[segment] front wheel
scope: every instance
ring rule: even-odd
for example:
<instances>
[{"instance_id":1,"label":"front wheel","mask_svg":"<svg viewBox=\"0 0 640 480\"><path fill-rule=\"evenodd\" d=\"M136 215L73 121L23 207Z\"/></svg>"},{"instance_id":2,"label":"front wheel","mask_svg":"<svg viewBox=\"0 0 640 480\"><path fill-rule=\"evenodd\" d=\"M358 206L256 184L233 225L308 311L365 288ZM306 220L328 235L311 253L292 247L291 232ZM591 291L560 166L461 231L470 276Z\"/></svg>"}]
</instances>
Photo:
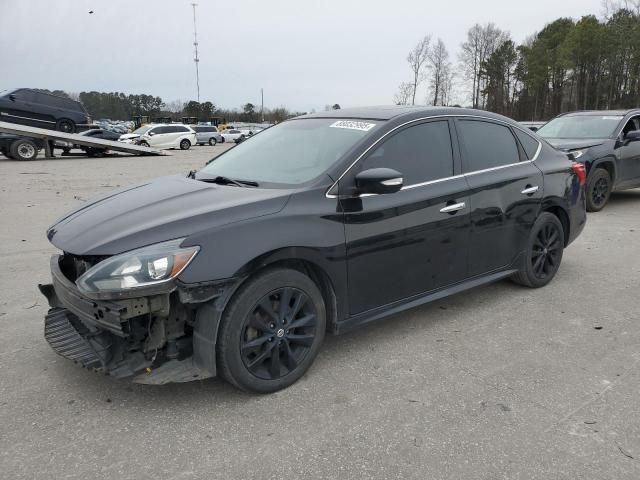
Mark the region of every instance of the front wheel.
<instances>
[{"instance_id":1,"label":"front wheel","mask_svg":"<svg viewBox=\"0 0 640 480\"><path fill-rule=\"evenodd\" d=\"M208 142L209 145L211 146L215 146L217 143L216 139L213 137L211 137Z\"/></svg>"},{"instance_id":2,"label":"front wheel","mask_svg":"<svg viewBox=\"0 0 640 480\"><path fill-rule=\"evenodd\" d=\"M537 219L530 233L522 269L511 277L514 282L532 288L538 288L546 285L553 279L559 268L562 259L564 247L564 229L558 217L548 212L544 212Z\"/></svg>"},{"instance_id":3,"label":"front wheel","mask_svg":"<svg viewBox=\"0 0 640 480\"><path fill-rule=\"evenodd\" d=\"M138 142L137 145L140 146L148 148L150 148L150 146L148 142L143 140L143 141Z\"/></svg>"},{"instance_id":4,"label":"front wheel","mask_svg":"<svg viewBox=\"0 0 640 480\"><path fill-rule=\"evenodd\" d=\"M191 144L189 140L188 140L185 139L180 142L180 149L183 150L188 150L191 146Z\"/></svg>"},{"instance_id":5,"label":"front wheel","mask_svg":"<svg viewBox=\"0 0 640 480\"><path fill-rule=\"evenodd\" d=\"M592 212L597 212L603 209L608 202L612 191L612 184L611 177L608 171L602 168L597 168L589 180L587 188L587 211Z\"/></svg>"},{"instance_id":6,"label":"front wheel","mask_svg":"<svg viewBox=\"0 0 640 480\"><path fill-rule=\"evenodd\" d=\"M316 284L306 275L296 270L278 268L264 271L248 281L235 295L226 309L221 322L218 344L218 364L225 379L242 390L259 393L270 393L286 388L302 377L314 360L323 341L326 325L326 312L323 298Z\"/></svg>"},{"instance_id":7,"label":"front wheel","mask_svg":"<svg viewBox=\"0 0 640 480\"><path fill-rule=\"evenodd\" d=\"M37 144L33 141L29 139L20 139L15 141L11 144L10 151L11 155L14 159L19 160L28 161L33 160L37 157L38 153L38 148Z\"/></svg>"}]
</instances>

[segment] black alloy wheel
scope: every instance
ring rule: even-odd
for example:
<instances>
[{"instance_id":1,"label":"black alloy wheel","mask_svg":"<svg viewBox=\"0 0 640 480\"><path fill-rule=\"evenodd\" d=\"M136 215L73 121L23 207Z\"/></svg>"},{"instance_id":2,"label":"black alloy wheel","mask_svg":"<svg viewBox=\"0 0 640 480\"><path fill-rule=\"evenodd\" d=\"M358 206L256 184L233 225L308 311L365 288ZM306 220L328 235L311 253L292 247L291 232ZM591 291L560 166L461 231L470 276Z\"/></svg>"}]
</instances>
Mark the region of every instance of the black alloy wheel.
<instances>
[{"instance_id":1,"label":"black alloy wheel","mask_svg":"<svg viewBox=\"0 0 640 480\"><path fill-rule=\"evenodd\" d=\"M549 212L543 212L535 223L531 231L523 265L520 271L511 277L514 282L525 286L537 288L547 285L555 276L560 266L563 254L565 242L564 229L558 217Z\"/></svg>"},{"instance_id":2,"label":"black alloy wheel","mask_svg":"<svg viewBox=\"0 0 640 480\"><path fill-rule=\"evenodd\" d=\"M548 222L538 232L534 240L530 261L535 276L539 279L546 279L549 275L553 275L559 266L559 262L562 250L562 239L563 233L554 223Z\"/></svg>"},{"instance_id":3,"label":"black alloy wheel","mask_svg":"<svg viewBox=\"0 0 640 480\"><path fill-rule=\"evenodd\" d=\"M75 133L76 128L74 122L70 120L66 119L62 119L57 122L56 126L56 130L66 133Z\"/></svg>"},{"instance_id":4,"label":"black alloy wheel","mask_svg":"<svg viewBox=\"0 0 640 480\"><path fill-rule=\"evenodd\" d=\"M269 268L253 276L240 287L226 307L221 320L216 349L218 370L222 377L237 387L250 392L269 393L288 387L304 375L317 355L323 340L326 328L326 313L324 299L317 285L310 277L298 270L287 268Z\"/></svg>"},{"instance_id":5,"label":"black alloy wheel","mask_svg":"<svg viewBox=\"0 0 640 480\"><path fill-rule=\"evenodd\" d=\"M290 287L283 287L275 290L266 295L255 304L244 325L240 345L241 354L245 367L257 377L267 380L277 380L295 370L309 352L316 336L317 324L317 313L313 304L303 291Z\"/></svg>"},{"instance_id":6,"label":"black alloy wheel","mask_svg":"<svg viewBox=\"0 0 640 480\"><path fill-rule=\"evenodd\" d=\"M589 180L587 191L587 210L591 212L597 212L603 209L608 202L611 194L612 188L611 176L607 170L601 168L597 168Z\"/></svg>"}]
</instances>

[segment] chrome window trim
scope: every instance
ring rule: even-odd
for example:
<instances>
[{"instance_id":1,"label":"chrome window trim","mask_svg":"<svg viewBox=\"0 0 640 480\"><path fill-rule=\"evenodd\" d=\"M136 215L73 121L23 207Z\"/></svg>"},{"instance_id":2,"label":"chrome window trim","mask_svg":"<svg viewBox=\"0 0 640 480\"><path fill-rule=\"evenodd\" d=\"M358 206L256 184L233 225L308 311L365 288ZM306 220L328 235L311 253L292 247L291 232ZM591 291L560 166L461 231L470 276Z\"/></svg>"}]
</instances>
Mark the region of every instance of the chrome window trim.
<instances>
[{"instance_id":1,"label":"chrome window trim","mask_svg":"<svg viewBox=\"0 0 640 480\"><path fill-rule=\"evenodd\" d=\"M357 157L328 189L325 193L325 197L331 199L338 198L338 195L328 194L350 170L357 163L384 139L397 130L413 123L434 119L459 118L475 118L483 120L487 120L507 126L507 127L516 128L529 136L538 142L538 148L533 158L529 160L519 162L461 174L420 183L404 186L399 191L411 189L458 178L501 169L523 164L532 163L538 158L542 148L542 142L530 134L525 128L494 118L477 115L470 115L466 114L452 115L438 115L423 117L409 121L399 125L387 132L366 149L362 154ZM363 194L357 196L361 198L379 194ZM514 136L514 141L518 141Z\"/></svg>"},{"instance_id":2,"label":"chrome window trim","mask_svg":"<svg viewBox=\"0 0 640 480\"><path fill-rule=\"evenodd\" d=\"M42 119L39 119L31 117L26 117L17 115L13 115L5 112L0 112L1 115L6 116L34 121L36 121L48 123L57 123L54 121L50 121Z\"/></svg>"}]
</instances>

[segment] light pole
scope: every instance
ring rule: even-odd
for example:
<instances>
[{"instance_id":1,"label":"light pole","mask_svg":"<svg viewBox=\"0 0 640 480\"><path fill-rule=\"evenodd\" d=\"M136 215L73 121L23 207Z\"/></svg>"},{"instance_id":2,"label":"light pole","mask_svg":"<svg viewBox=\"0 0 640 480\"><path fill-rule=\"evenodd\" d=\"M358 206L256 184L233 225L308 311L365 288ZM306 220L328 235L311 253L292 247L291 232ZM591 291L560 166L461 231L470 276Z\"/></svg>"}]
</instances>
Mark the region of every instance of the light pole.
<instances>
[{"instance_id":1,"label":"light pole","mask_svg":"<svg viewBox=\"0 0 640 480\"><path fill-rule=\"evenodd\" d=\"M195 52L195 56L194 61L196 69L196 75L197 97L197 102L200 103L199 79L199 69L198 46L197 36L196 19L196 9L197 3L192 3L193 11L194 36L194 44L193 42Z\"/></svg>"}]
</instances>

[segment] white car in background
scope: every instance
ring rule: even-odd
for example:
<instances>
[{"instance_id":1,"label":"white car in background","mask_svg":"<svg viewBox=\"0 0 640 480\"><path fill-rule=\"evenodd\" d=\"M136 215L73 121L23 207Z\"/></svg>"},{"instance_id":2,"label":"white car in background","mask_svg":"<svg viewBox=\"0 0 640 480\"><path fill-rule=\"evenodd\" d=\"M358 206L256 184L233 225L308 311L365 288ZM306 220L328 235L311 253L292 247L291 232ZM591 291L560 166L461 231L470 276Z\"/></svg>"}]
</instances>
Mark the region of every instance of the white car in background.
<instances>
[{"instance_id":1,"label":"white car in background","mask_svg":"<svg viewBox=\"0 0 640 480\"><path fill-rule=\"evenodd\" d=\"M228 129L221 132L220 133L223 139L223 143L226 142L232 142L241 137L246 137L247 135L240 130L236 129Z\"/></svg>"},{"instance_id":2,"label":"white car in background","mask_svg":"<svg viewBox=\"0 0 640 480\"><path fill-rule=\"evenodd\" d=\"M121 135L119 141L130 143L134 143L139 145L159 149L166 149L179 148L185 151L197 143L196 133L190 126L179 124L151 124L143 126L129 134Z\"/></svg>"}]
</instances>

